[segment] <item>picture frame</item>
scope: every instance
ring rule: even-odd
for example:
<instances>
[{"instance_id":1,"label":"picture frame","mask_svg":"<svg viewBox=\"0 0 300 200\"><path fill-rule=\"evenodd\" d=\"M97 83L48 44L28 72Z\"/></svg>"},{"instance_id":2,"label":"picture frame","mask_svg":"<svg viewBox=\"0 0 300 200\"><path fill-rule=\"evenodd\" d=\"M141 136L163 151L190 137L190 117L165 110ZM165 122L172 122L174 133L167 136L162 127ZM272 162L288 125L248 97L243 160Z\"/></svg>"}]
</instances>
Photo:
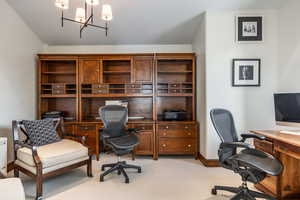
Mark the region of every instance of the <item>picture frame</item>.
<instances>
[{"instance_id":1,"label":"picture frame","mask_svg":"<svg viewBox=\"0 0 300 200\"><path fill-rule=\"evenodd\" d=\"M261 84L261 59L233 59L232 66L232 86L235 87L259 87Z\"/></svg>"},{"instance_id":2,"label":"picture frame","mask_svg":"<svg viewBox=\"0 0 300 200\"><path fill-rule=\"evenodd\" d=\"M259 15L240 15L236 16L236 42L239 43L258 43L263 42L264 37L263 30L263 16Z\"/></svg>"}]
</instances>

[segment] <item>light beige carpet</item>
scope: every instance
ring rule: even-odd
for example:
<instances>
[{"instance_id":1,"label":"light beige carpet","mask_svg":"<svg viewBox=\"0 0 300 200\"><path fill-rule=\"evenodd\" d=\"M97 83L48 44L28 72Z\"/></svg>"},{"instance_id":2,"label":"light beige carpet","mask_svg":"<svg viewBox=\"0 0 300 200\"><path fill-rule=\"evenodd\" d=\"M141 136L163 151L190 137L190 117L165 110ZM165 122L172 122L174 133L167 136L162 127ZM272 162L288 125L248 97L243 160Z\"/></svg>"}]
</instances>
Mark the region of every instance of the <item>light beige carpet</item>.
<instances>
[{"instance_id":1,"label":"light beige carpet","mask_svg":"<svg viewBox=\"0 0 300 200\"><path fill-rule=\"evenodd\" d=\"M156 162L149 157L137 157L136 161L125 158L130 163L142 166L142 173L138 174L133 170L127 171L130 178L130 183L125 185L123 175L119 176L115 173L107 176L104 182L99 183L100 166L105 163L116 162L116 157L111 155L102 155L99 162L93 160L93 178L86 177L86 167L74 170L66 174L48 179L44 184L44 199L51 200L144 200L227 200L229 193L222 193L217 196L210 195L211 189L214 185L223 185L236 186L240 185L240 177L232 172L221 168L207 168L202 165L199 160L194 160L193 158L179 157L161 157ZM34 199L35 191L35 182L26 176L20 175L25 188L25 192L28 200Z\"/></svg>"}]
</instances>

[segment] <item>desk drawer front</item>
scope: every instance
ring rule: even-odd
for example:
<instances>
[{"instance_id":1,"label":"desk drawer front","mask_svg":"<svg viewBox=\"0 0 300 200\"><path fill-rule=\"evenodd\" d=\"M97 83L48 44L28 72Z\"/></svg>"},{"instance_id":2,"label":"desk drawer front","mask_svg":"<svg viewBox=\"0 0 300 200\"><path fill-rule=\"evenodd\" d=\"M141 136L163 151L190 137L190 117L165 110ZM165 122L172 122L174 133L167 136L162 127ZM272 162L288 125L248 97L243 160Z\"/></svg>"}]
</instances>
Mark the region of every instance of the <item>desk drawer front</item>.
<instances>
[{"instance_id":1,"label":"desk drawer front","mask_svg":"<svg viewBox=\"0 0 300 200\"><path fill-rule=\"evenodd\" d=\"M192 154L195 152L196 148L195 139L187 139L169 138L160 138L159 143L159 153L166 154Z\"/></svg>"},{"instance_id":2,"label":"desk drawer front","mask_svg":"<svg viewBox=\"0 0 300 200\"><path fill-rule=\"evenodd\" d=\"M139 129L141 132L152 132L153 130L153 125L151 124L132 124L134 125L130 126L131 127Z\"/></svg>"},{"instance_id":3,"label":"desk drawer front","mask_svg":"<svg viewBox=\"0 0 300 200\"><path fill-rule=\"evenodd\" d=\"M274 154L274 144L271 142L264 140L262 140L254 139L254 144L256 149L272 154Z\"/></svg>"},{"instance_id":4,"label":"desk drawer front","mask_svg":"<svg viewBox=\"0 0 300 200\"><path fill-rule=\"evenodd\" d=\"M196 130L194 125L158 125L158 133L159 137L196 137Z\"/></svg>"},{"instance_id":5,"label":"desk drawer front","mask_svg":"<svg viewBox=\"0 0 300 200\"><path fill-rule=\"evenodd\" d=\"M96 126L94 125L79 125L77 131L79 135L91 135L91 136L95 135L96 130Z\"/></svg>"}]
</instances>

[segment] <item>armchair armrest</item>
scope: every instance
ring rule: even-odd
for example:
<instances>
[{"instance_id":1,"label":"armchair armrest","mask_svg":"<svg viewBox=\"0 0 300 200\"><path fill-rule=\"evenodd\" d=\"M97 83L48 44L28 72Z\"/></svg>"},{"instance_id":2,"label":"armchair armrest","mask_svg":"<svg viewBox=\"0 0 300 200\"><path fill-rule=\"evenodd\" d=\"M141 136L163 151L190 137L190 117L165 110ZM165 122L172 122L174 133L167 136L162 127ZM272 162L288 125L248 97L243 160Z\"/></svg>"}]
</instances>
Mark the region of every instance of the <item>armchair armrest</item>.
<instances>
[{"instance_id":1,"label":"armchair armrest","mask_svg":"<svg viewBox=\"0 0 300 200\"><path fill-rule=\"evenodd\" d=\"M82 136L66 133L62 136L66 137L65 136L74 138L75 139L80 140L81 143L86 146L87 145L86 142L88 136Z\"/></svg>"},{"instance_id":2,"label":"armchair armrest","mask_svg":"<svg viewBox=\"0 0 300 200\"><path fill-rule=\"evenodd\" d=\"M254 134L248 134L250 133L246 134L241 134L242 139L241 142L245 142L246 140L247 139L252 138L261 140L265 140L267 138L264 136L262 136Z\"/></svg>"},{"instance_id":3,"label":"armchair armrest","mask_svg":"<svg viewBox=\"0 0 300 200\"><path fill-rule=\"evenodd\" d=\"M251 147L251 145L246 143L240 142L223 142L222 144L221 142L220 148L241 148L250 149Z\"/></svg>"},{"instance_id":4,"label":"armchair armrest","mask_svg":"<svg viewBox=\"0 0 300 200\"><path fill-rule=\"evenodd\" d=\"M17 145L21 147L29 148L32 152L32 156L35 163L37 167L42 165L42 164L37 152L37 146L33 146L22 142L20 141L15 141L15 145ZM18 147L16 150L17 152Z\"/></svg>"}]
</instances>

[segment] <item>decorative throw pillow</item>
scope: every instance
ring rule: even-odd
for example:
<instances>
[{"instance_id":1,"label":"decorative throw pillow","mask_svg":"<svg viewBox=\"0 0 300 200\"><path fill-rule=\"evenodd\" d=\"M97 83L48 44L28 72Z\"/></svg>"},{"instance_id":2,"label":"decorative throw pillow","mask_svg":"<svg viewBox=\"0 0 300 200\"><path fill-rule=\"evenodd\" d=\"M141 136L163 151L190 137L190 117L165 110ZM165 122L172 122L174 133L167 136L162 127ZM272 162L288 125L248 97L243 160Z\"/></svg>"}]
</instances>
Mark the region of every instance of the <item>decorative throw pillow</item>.
<instances>
[{"instance_id":1,"label":"decorative throw pillow","mask_svg":"<svg viewBox=\"0 0 300 200\"><path fill-rule=\"evenodd\" d=\"M24 126L28 136L30 143L31 144L35 146L40 146L56 142L61 140L57 133L56 132L54 125L54 123L52 119L46 119L42 120L23 120L22 122Z\"/></svg>"}]
</instances>

